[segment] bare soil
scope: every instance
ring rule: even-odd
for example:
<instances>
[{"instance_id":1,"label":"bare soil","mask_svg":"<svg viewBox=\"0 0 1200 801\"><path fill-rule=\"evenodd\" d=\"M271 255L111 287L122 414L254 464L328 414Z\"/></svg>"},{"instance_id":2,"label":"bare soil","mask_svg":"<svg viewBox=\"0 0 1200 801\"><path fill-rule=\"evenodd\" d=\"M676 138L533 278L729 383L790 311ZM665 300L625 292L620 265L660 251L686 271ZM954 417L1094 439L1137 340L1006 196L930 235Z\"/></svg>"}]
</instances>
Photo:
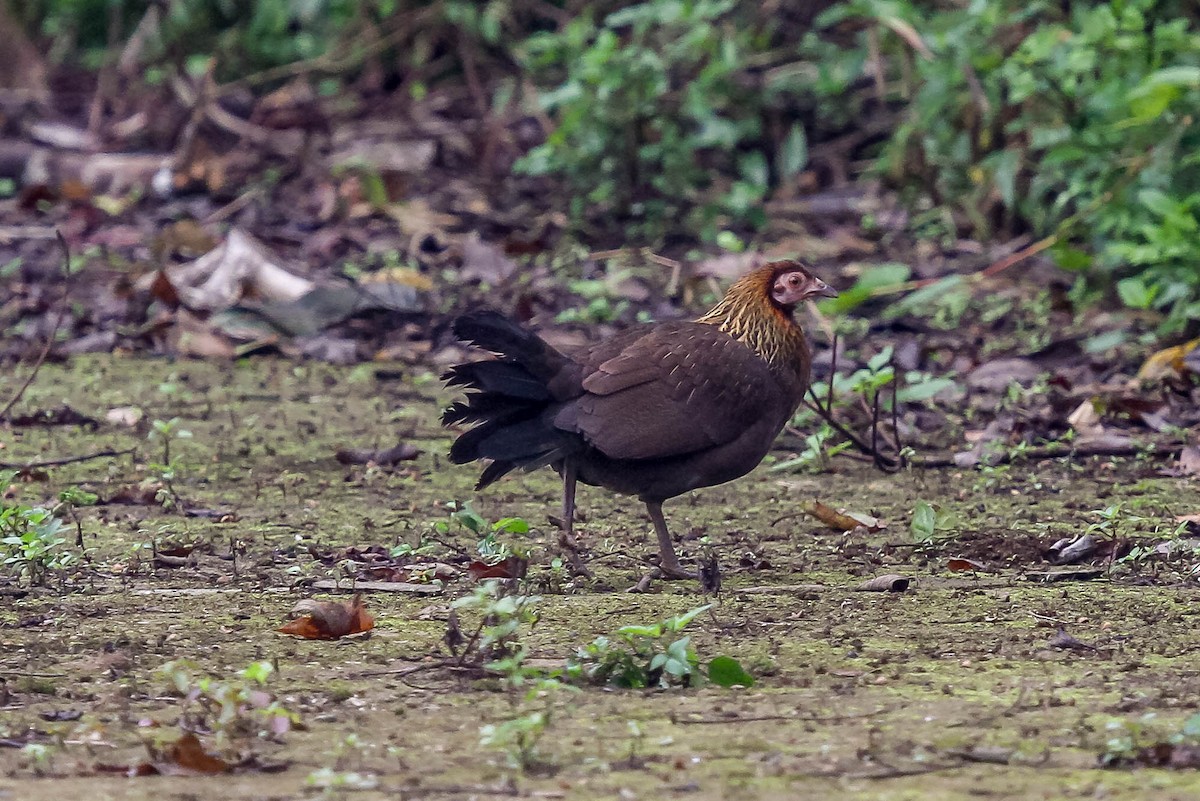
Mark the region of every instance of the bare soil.
<instances>
[{"instance_id":1,"label":"bare soil","mask_svg":"<svg viewBox=\"0 0 1200 801\"><path fill-rule=\"evenodd\" d=\"M724 567L723 594L691 627L700 656L732 655L758 678L753 689L585 690L563 695L540 747L542 770L522 773L480 742L479 727L518 715L522 694L444 669L389 674L439 657L449 602L471 590L464 573L433 595L369 593L365 601L378 620L371 633L336 641L300 641L275 632L297 599L313 595L312 581L340 577L344 565L315 560L313 550L422 541L452 502L472 499L477 470L445 462L450 436L437 425L438 411L450 398L428 368L404 367L402 378L379 378L379 364L346 368L264 359L232 365L104 357L45 367L23 403L32 410L68 405L102 422L98 427L23 427L0 431L0 461L20 463L134 447L135 453L40 470L14 491L25 503L49 502L65 487L83 486L105 499L156 474L162 444L147 438L147 422L177 418L193 437L176 441L178 506L104 504L78 510L83 559L39 588L0 582L0 741L0 801L72 798L289 799L323 794L361 798L481 798L510 795L545 798L1180 799L1200 798L1196 770L1099 768L1114 721L1136 722L1146 743L1164 740L1197 711L1200 592L1188 557L1100 558L1103 576L1092 581L1033 582L1050 544L1101 520L1093 510L1122 505L1111 539L1150 547L1200 506L1195 482L1162 476L1154 461L1107 459L1019 464L1005 471L915 470L887 477L842 460L823 475L785 474L764 465L744 480L675 500L666 512L688 558L709 542ZM575 648L624 624L653 622L709 602L692 582L656 583L649 594L626 594L651 564L652 530L637 501L582 487L580 536L597 576L573 580L552 568L559 484L544 471L513 478L472 500L484 518L524 517L533 530L512 540L533 552L529 581L542 597L540 621L523 637L533 659L562 662ZM157 670L184 657L216 679L229 679L256 659L275 662L268 688L302 723L279 738L200 735L207 747L281 768L212 776L124 777L101 769L144 762L147 749L178 737L181 700ZM873 535L836 533L796 511L808 499L879 516L891 524ZM333 457L339 447L387 448L400 439L420 447L420 457L392 468L342 466ZM949 512L934 544L914 544L908 522L919 499ZM199 544L182 566L157 566L145 544ZM889 572L914 579L907 593L858 593L860 582ZM133 404L146 412L139 428L104 421L109 410ZM475 550L472 536L453 530L442 557ZM988 572L951 573L951 557L977 559ZM309 779L326 768L345 785L323 790ZM349 790L351 772L372 789ZM1079 643L1064 648L1060 629ZM7 398L16 378L0 382Z\"/></svg>"}]
</instances>

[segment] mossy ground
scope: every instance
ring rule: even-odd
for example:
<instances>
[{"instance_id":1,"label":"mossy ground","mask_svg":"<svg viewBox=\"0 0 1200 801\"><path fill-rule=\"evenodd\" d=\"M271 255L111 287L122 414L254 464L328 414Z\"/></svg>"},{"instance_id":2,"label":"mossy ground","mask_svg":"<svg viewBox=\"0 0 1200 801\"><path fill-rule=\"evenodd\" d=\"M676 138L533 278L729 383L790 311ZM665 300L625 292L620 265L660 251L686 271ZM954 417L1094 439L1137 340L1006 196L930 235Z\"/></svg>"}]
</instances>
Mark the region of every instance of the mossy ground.
<instances>
[{"instance_id":1,"label":"mossy ground","mask_svg":"<svg viewBox=\"0 0 1200 801\"><path fill-rule=\"evenodd\" d=\"M469 590L464 577L437 596L369 595L378 626L368 636L333 642L297 641L274 632L311 578L329 578L338 569L313 560L305 547L417 542L450 501L471 499L476 470L445 463L449 437L436 423L447 395L426 368L408 368L401 380L378 380L374 365L345 369L264 359L229 365L116 358L45 367L24 400L25 408L49 408L64 402L101 420L112 407L139 405L149 420L178 418L193 437L173 443L183 466L175 487L189 507L215 511L199 518L147 505L107 505L80 510L86 556L63 583L0 599L0 674L7 680L0 735L20 742L36 729L51 746L42 762L15 748L0 748L0 799L119 798L293 798L313 793L305 778L321 767L372 775L378 786L355 797L465 798L508 790L537 797L946 799L959 798L1200 798L1200 775L1193 771L1098 769L1110 722L1156 714L1153 731L1175 732L1200 702L1198 589L1185 564L1148 561L1117 569L1102 581L1044 584L1024 581L1043 547L1098 520L1091 510L1122 503L1119 537L1147 536L1200 506L1200 492L1187 480L1161 477L1150 461L1045 462L997 472L915 471L888 478L855 466L809 477L759 470L743 480L676 499L666 511L688 557L707 536L725 568L723 596L691 628L701 656L733 655L760 678L752 690L586 691L563 696L540 752L553 775L524 775L505 766L503 754L479 746L478 726L514 716L520 696L441 672L378 675L438 652L448 602ZM548 565L555 537L546 515L557 513L558 481L547 471L507 480L473 501L483 516L529 519L533 580L544 586L540 622L525 639L532 657L562 660L574 647L627 623L649 623L707 602L692 583L657 584L649 595L627 595L655 550L649 524L636 501L583 487L581 538L598 576L555 590ZM235 743L287 770L229 776L133 778L95 775L95 766L135 763L158 732L151 720L172 728L180 705L154 670L183 657L217 677L230 677L255 659L277 661L270 687L305 723L281 739ZM19 486L20 499L35 504L77 484L105 496L152 475L162 448L142 431L104 423L98 428L17 428L0 433L0 461L23 462L136 446L136 454L51 468L43 481ZM892 526L865 539L829 531L794 511L812 499L880 516ZM417 444L424 453L393 471L341 466L332 456L341 447L388 447L399 438ZM913 548L907 523L918 498L948 508L950 523L936 546ZM211 552L185 567L155 568L137 544L154 541L211 543ZM881 572L912 576L915 588L903 594L860 593L852 587ZM986 561L995 571L967 576L945 570L951 555ZM1049 643L1059 627L1094 649L1059 649ZM44 713L81 711L76 721L46 722Z\"/></svg>"}]
</instances>

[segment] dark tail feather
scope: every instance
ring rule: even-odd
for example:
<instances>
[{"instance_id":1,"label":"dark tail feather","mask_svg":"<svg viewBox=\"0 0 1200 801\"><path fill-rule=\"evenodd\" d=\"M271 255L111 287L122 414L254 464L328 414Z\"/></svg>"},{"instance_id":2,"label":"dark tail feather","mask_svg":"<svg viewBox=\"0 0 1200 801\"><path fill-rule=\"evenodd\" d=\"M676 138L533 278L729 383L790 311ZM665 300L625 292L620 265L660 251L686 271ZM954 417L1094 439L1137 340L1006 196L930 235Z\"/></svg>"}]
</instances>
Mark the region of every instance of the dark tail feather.
<instances>
[{"instance_id":1,"label":"dark tail feather","mask_svg":"<svg viewBox=\"0 0 1200 801\"><path fill-rule=\"evenodd\" d=\"M482 489L514 469L532 469L558 461L581 445L576 436L553 426L554 400L548 385L567 363L567 358L535 335L495 312L485 311L459 317L453 324L454 334L462 340L499 354L501 359L463 364L449 369L443 377L449 385L464 387L467 396L448 407L441 416L443 424L475 423L475 427L460 435L449 451L451 462L462 464L481 459L491 460L479 479L476 489Z\"/></svg>"},{"instance_id":2,"label":"dark tail feather","mask_svg":"<svg viewBox=\"0 0 1200 801\"><path fill-rule=\"evenodd\" d=\"M466 314L457 318L452 325L453 334L460 340L505 357L505 361L513 362L522 366L535 377L546 380L553 376L567 360L564 355L544 342L541 338L496 311L484 310Z\"/></svg>"},{"instance_id":3,"label":"dark tail feather","mask_svg":"<svg viewBox=\"0 0 1200 801\"><path fill-rule=\"evenodd\" d=\"M494 360L461 364L450 369L442 376L449 386L462 386L468 389L499 394L509 397L538 401L550 400L550 394L544 381L537 379L524 365L506 360Z\"/></svg>"}]
</instances>

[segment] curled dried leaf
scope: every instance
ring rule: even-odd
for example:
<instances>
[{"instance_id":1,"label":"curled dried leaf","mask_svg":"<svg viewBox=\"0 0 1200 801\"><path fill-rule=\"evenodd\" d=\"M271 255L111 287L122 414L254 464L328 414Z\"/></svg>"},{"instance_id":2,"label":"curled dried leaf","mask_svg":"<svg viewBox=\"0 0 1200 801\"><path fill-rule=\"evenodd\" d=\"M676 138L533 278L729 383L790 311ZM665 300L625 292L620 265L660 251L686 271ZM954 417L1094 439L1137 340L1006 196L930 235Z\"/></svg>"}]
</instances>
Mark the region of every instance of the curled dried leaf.
<instances>
[{"instance_id":1,"label":"curled dried leaf","mask_svg":"<svg viewBox=\"0 0 1200 801\"><path fill-rule=\"evenodd\" d=\"M870 515L842 510L836 510L818 501L814 501L805 504L804 511L830 528L839 531L851 531L860 526L864 527L871 532L878 531L886 527L886 523Z\"/></svg>"},{"instance_id":2,"label":"curled dried leaf","mask_svg":"<svg viewBox=\"0 0 1200 801\"><path fill-rule=\"evenodd\" d=\"M165 755L168 761L168 766L182 768L187 771L205 774L216 774L228 772L231 766L224 760L213 756L205 751L197 736L190 732L185 732L169 749ZM172 772L163 768L167 766L157 766L164 772Z\"/></svg>"},{"instance_id":3,"label":"curled dried leaf","mask_svg":"<svg viewBox=\"0 0 1200 801\"><path fill-rule=\"evenodd\" d=\"M910 578L894 574L886 574L865 581L856 587L857 591L874 592L904 592L909 588Z\"/></svg>"},{"instance_id":4,"label":"curled dried leaf","mask_svg":"<svg viewBox=\"0 0 1200 801\"><path fill-rule=\"evenodd\" d=\"M361 593L348 602L320 601L305 599L298 602L291 612L293 620L276 630L282 633L289 634L307 639L335 639L371 630L374 625L374 619L363 607Z\"/></svg>"}]
</instances>

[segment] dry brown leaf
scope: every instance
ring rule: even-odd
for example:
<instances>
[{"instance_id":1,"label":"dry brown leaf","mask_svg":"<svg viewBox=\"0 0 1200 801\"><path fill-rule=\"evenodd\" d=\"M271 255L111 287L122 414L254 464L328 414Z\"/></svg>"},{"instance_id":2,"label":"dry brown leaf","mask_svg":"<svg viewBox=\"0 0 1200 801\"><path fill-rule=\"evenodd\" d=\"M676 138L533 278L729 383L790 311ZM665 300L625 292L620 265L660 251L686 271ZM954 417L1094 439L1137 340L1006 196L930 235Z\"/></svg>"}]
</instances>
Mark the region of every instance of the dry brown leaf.
<instances>
[{"instance_id":1,"label":"dry brown leaf","mask_svg":"<svg viewBox=\"0 0 1200 801\"><path fill-rule=\"evenodd\" d=\"M886 574L865 581L858 585L855 589L859 591L872 592L904 592L909 588L910 578L894 574Z\"/></svg>"},{"instance_id":2,"label":"dry brown leaf","mask_svg":"<svg viewBox=\"0 0 1200 801\"><path fill-rule=\"evenodd\" d=\"M190 732L186 732L171 746L166 755L169 760L169 765L160 767L177 766L193 772L205 774L216 774L228 772L231 767L229 763L206 752L196 735Z\"/></svg>"},{"instance_id":3,"label":"dry brown leaf","mask_svg":"<svg viewBox=\"0 0 1200 801\"><path fill-rule=\"evenodd\" d=\"M494 244L483 242L476 233L472 232L462 244L463 263L458 276L464 281L476 281L492 285L500 284L512 275L518 268L516 262L506 256L502 250Z\"/></svg>"},{"instance_id":4,"label":"dry brown leaf","mask_svg":"<svg viewBox=\"0 0 1200 801\"><path fill-rule=\"evenodd\" d=\"M1183 375L1186 371L1185 359L1200 346L1200 339L1194 339L1186 343L1163 349L1149 356L1137 373L1137 378L1153 380L1161 378L1172 373Z\"/></svg>"},{"instance_id":5,"label":"dry brown leaf","mask_svg":"<svg viewBox=\"0 0 1200 801\"><path fill-rule=\"evenodd\" d=\"M335 459L342 465L362 465L371 464L387 466L393 465L402 461L415 459L422 451L407 443L400 443L390 448L376 450L372 449L341 449L335 452Z\"/></svg>"},{"instance_id":6,"label":"dry brown leaf","mask_svg":"<svg viewBox=\"0 0 1200 801\"><path fill-rule=\"evenodd\" d=\"M167 268L166 275L182 303L192 309L211 311L227 309L248 296L261 300L295 301L312 289L313 282L288 270L264 244L249 234L237 228L231 230L224 242L190 263ZM148 291L159 278L157 273L138 280L137 287Z\"/></svg>"},{"instance_id":7,"label":"dry brown leaf","mask_svg":"<svg viewBox=\"0 0 1200 801\"><path fill-rule=\"evenodd\" d=\"M887 527L886 522L866 514L834 509L818 501L814 501L804 504L804 511L830 528L839 531L851 531L861 525L873 533Z\"/></svg>"},{"instance_id":8,"label":"dry brown leaf","mask_svg":"<svg viewBox=\"0 0 1200 801\"><path fill-rule=\"evenodd\" d=\"M133 428L141 421L144 416L144 412L141 408L134 406L125 406L110 409L105 415L105 419L108 423Z\"/></svg>"},{"instance_id":9,"label":"dry brown leaf","mask_svg":"<svg viewBox=\"0 0 1200 801\"><path fill-rule=\"evenodd\" d=\"M282 633L294 635L307 639L335 639L371 630L374 626L374 619L363 607L361 594L357 594L350 602L319 601L304 599L297 603L290 614L295 618L277 630Z\"/></svg>"},{"instance_id":10,"label":"dry brown leaf","mask_svg":"<svg viewBox=\"0 0 1200 801\"><path fill-rule=\"evenodd\" d=\"M963 557L950 558L947 562L947 569L953 572L963 572L972 571L983 572L988 570L988 567L983 563Z\"/></svg>"},{"instance_id":11,"label":"dry brown leaf","mask_svg":"<svg viewBox=\"0 0 1200 801\"><path fill-rule=\"evenodd\" d=\"M1182 451L1175 467L1175 475L1190 476L1200 475L1200 447L1194 446L1186 446Z\"/></svg>"},{"instance_id":12,"label":"dry brown leaf","mask_svg":"<svg viewBox=\"0 0 1200 801\"><path fill-rule=\"evenodd\" d=\"M473 581L492 578L504 579L517 578L524 576L527 566L527 560L512 556L497 563L491 564L477 560L470 564L467 571L469 578Z\"/></svg>"},{"instance_id":13,"label":"dry brown leaf","mask_svg":"<svg viewBox=\"0 0 1200 801\"><path fill-rule=\"evenodd\" d=\"M1100 417L1093 399L1089 398L1081 403L1067 418L1068 424L1079 434L1097 433L1103 430Z\"/></svg>"}]
</instances>

